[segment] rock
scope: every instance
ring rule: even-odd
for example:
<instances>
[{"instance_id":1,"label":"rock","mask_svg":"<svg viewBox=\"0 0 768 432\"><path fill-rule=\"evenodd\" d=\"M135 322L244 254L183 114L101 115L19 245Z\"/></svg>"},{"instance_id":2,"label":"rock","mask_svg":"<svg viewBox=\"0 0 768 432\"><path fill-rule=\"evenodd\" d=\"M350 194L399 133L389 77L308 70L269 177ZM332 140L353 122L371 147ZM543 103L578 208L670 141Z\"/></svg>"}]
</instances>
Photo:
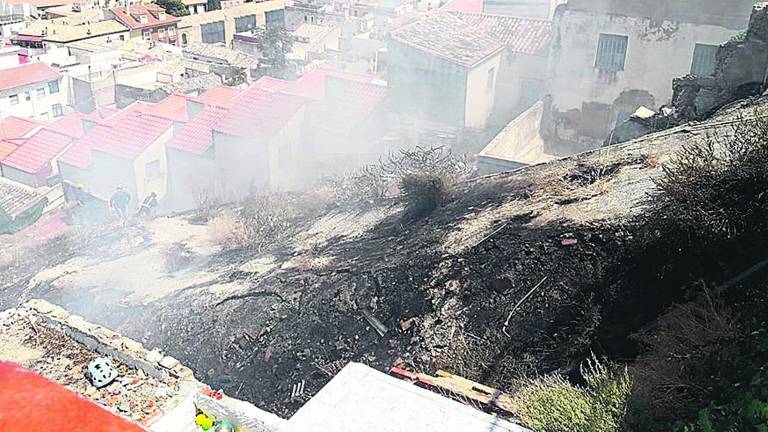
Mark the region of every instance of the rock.
<instances>
[{"instance_id":1,"label":"rock","mask_svg":"<svg viewBox=\"0 0 768 432\"><path fill-rule=\"evenodd\" d=\"M172 369L180 363L178 360L170 356L164 356L159 362L160 366L161 366L167 369Z\"/></svg>"},{"instance_id":2,"label":"rock","mask_svg":"<svg viewBox=\"0 0 768 432\"><path fill-rule=\"evenodd\" d=\"M94 386L90 385L86 388L86 389L84 393L86 397L92 398L97 395L98 391Z\"/></svg>"},{"instance_id":3,"label":"rock","mask_svg":"<svg viewBox=\"0 0 768 432\"><path fill-rule=\"evenodd\" d=\"M155 349L146 353L146 357L145 358L148 362L152 363L156 363L160 362L163 358L162 354L159 350Z\"/></svg>"},{"instance_id":4,"label":"rock","mask_svg":"<svg viewBox=\"0 0 768 432\"><path fill-rule=\"evenodd\" d=\"M42 314L48 314L54 309L54 305L50 303L40 299L33 299L24 304L25 306L34 310Z\"/></svg>"},{"instance_id":5,"label":"rock","mask_svg":"<svg viewBox=\"0 0 768 432\"><path fill-rule=\"evenodd\" d=\"M66 320L65 322L70 326L76 328L81 329L85 326L86 322L83 317L82 317L78 315L70 315Z\"/></svg>"},{"instance_id":6,"label":"rock","mask_svg":"<svg viewBox=\"0 0 768 432\"><path fill-rule=\"evenodd\" d=\"M128 338L123 338L122 341L124 347L129 351L133 353L137 353L139 354L143 352L144 348L142 344L132 339Z\"/></svg>"},{"instance_id":7,"label":"rock","mask_svg":"<svg viewBox=\"0 0 768 432\"><path fill-rule=\"evenodd\" d=\"M60 307L55 305L51 305L52 309L46 314L51 317L59 320L62 321L66 320L70 315L66 310Z\"/></svg>"}]
</instances>

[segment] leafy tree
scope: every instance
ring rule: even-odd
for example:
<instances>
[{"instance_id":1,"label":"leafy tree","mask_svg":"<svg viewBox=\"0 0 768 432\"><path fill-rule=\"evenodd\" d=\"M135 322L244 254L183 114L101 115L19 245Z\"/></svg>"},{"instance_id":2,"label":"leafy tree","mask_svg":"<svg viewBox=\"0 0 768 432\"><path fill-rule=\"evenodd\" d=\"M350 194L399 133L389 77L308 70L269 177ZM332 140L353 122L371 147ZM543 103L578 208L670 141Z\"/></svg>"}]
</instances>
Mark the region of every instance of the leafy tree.
<instances>
[{"instance_id":1,"label":"leafy tree","mask_svg":"<svg viewBox=\"0 0 768 432\"><path fill-rule=\"evenodd\" d=\"M251 30L256 40L256 44L263 57L271 63L275 70L279 70L283 68L287 65L287 54L291 52L295 40L293 35L281 26L269 26L265 28L259 27Z\"/></svg>"},{"instance_id":2,"label":"leafy tree","mask_svg":"<svg viewBox=\"0 0 768 432\"><path fill-rule=\"evenodd\" d=\"M170 15L178 17L185 16L190 14L188 9L184 3L180 0L155 0L156 4L164 9Z\"/></svg>"},{"instance_id":3,"label":"leafy tree","mask_svg":"<svg viewBox=\"0 0 768 432\"><path fill-rule=\"evenodd\" d=\"M217 10L221 9L221 4L220 0L207 0L207 11Z\"/></svg>"}]
</instances>

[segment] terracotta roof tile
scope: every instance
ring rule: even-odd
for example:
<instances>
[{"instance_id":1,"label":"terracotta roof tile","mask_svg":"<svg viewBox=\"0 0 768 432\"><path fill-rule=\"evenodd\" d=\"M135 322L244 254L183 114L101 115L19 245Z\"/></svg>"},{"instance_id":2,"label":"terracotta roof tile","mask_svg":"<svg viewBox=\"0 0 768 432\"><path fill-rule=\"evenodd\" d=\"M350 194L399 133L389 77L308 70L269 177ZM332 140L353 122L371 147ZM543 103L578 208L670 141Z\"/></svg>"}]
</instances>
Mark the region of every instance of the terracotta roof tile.
<instances>
[{"instance_id":1,"label":"terracotta roof tile","mask_svg":"<svg viewBox=\"0 0 768 432\"><path fill-rule=\"evenodd\" d=\"M405 26L392 32L392 38L397 41L433 55L458 64L471 67L503 49L503 45L480 29L459 18L448 12L438 12L427 16L422 20Z\"/></svg>"},{"instance_id":2,"label":"terracotta roof tile","mask_svg":"<svg viewBox=\"0 0 768 432\"><path fill-rule=\"evenodd\" d=\"M551 41L552 33L552 25L551 21L477 13L468 13L454 12L453 15L468 23L472 26L484 32L504 45L512 52L536 55L546 55Z\"/></svg>"},{"instance_id":3,"label":"terracotta roof tile","mask_svg":"<svg viewBox=\"0 0 768 432\"><path fill-rule=\"evenodd\" d=\"M229 105L234 98L240 93L240 90L230 87L219 85L211 88L201 94L197 97L192 99L205 104L221 106Z\"/></svg>"},{"instance_id":4,"label":"terracotta roof tile","mask_svg":"<svg viewBox=\"0 0 768 432\"><path fill-rule=\"evenodd\" d=\"M185 122L187 121L187 97L177 93L173 93L165 98L161 101L148 109L147 112L153 115L176 121Z\"/></svg>"},{"instance_id":5,"label":"terracotta roof tile","mask_svg":"<svg viewBox=\"0 0 768 432\"><path fill-rule=\"evenodd\" d=\"M321 100L325 97L326 85L326 78L333 77L358 82L369 83L375 78L369 75L359 74L322 68L318 68L307 73L302 76L289 87L283 90L283 93L295 95L316 100Z\"/></svg>"},{"instance_id":6,"label":"terracotta roof tile","mask_svg":"<svg viewBox=\"0 0 768 432\"><path fill-rule=\"evenodd\" d=\"M257 137L268 138L281 129L285 124L301 107L305 102L304 98L280 93L271 93L254 86L252 86L236 99L234 105L214 128L214 130L223 133L243 137Z\"/></svg>"},{"instance_id":7,"label":"terracotta roof tile","mask_svg":"<svg viewBox=\"0 0 768 432\"><path fill-rule=\"evenodd\" d=\"M66 115L58 119L44 128L75 138L81 138L84 136L83 123L83 118L87 117L83 114L75 112Z\"/></svg>"},{"instance_id":8,"label":"terracotta roof tile","mask_svg":"<svg viewBox=\"0 0 768 432\"><path fill-rule=\"evenodd\" d=\"M289 81L275 78L267 76L263 76L252 84L264 90L272 92L284 90L293 84Z\"/></svg>"},{"instance_id":9,"label":"terracotta roof tile","mask_svg":"<svg viewBox=\"0 0 768 432\"><path fill-rule=\"evenodd\" d=\"M40 123L34 120L21 118L13 116L9 116L0 121L0 139L7 139L18 138L23 136L31 131L36 127L40 125Z\"/></svg>"},{"instance_id":10,"label":"terracotta roof tile","mask_svg":"<svg viewBox=\"0 0 768 432\"><path fill-rule=\"evenodd\" d=\"M215 106L206 106L168 142L167 147L199 155L204 154L211 146L213 142L213 128L222 118L227 113L226 109Z\"/></svg>"},{"instance_id":11,"label":"terracotta roof tile","mask_svg":"<svg viewBox=\"0 0 768 432\"><path fill-rule=\"evenodd\" d=\"M21 145L12 153L2 160L2 164L8 166L18 169L25 172L34 174L47 166L52 159L64 150L74 141L71 137L50 130L42 129L29 138L27 142Z\"/></svg>"},{"instance_id":12,"label":"terracotta roof tile","mask_svg":"<svg viewBox=\"0 0 768 432\"><path fill-rule=\"evenodd\" d=\"M60 76L58 72L43 62L36 62L21 65L16 67L0 70L0 90L7 90L35 83L50 81L55 80Z\"/></svg>"},{"instance_id":13,"label":"terracotta roof tile","mask_svg":"<svg viewBox=\"0 0 768 432\"><path fill-rule=\"evenodd\" d=\"M18 148L18 144L10 141L2 140L0 143L0 161L7 157L10 154Z\"/></svg>"},{"instance_id":14,"label":"terracotta roof tile","mask_svg":"<svg viewBox=\"0 0 768 432\"><path fill-rule=\"evenodd\" d=\"M40 199L40 195L33 189L13 181L0 177L0 208L4 209L11 217L15 217L19 213Z\"/></svg>"},{"instance_id":15,"label":"terracotta roof tile","mask_svg":"<svg viewBox=\"0 0 768 432\"><path fill-rule=\"evenodd\" d=\"M58 161L72 166L86 169L90 164L93 151L103 152L124 159L133 160L138 156L159 137L173 125L171 120L151 115L143 111L147 107L140 104L133 104L103 123L98 125L77 144L69 148Z\"/></svg>"},{"instance_id":16,"label":"terracotta roof tile","mask_svg":"<svg viewBox=\"0 0 768 432\"><path fill-rule=\"evenodd\" d=\"M163 20L159 20L156 15L158 11L164 11L159 7L149 7L146 5L130 4L130 14L126 13L125 7L116 7L111 9L112 13L115 15L116 19L132 30L162 26L178 23L180 19L171 15L166 13ZM133 17L139 15L147 15L147 23L141 23Z\"/></svg>"}]
</instances>

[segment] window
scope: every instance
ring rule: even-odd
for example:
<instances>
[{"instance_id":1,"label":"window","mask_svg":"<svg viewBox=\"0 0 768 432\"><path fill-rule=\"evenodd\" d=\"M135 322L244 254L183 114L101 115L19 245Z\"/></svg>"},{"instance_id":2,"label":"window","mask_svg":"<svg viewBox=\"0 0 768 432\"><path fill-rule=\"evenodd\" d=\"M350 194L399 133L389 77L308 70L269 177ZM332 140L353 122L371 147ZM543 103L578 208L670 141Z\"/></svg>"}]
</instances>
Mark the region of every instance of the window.
<instances>
[{"instance_id":1,"label":"window","mask_svg":"<svg viewBox=\"0 0 768 432\"><path fill-rule=\"evenodd\" d=\"M239 33L240 32L248 31L253 29L256 25L256 15L247 15L245 16L235 18L235 31Z\"/></svg>"},{"instance_id":2,"label":"window","mask_svg":"<svg viewBox=\"0 0 768 432\"><path fill-rule=\"evenodd\" d=\"M543 85L542 81L529 79L521 79L520 100L522 107L527 108L532 106L540 99L543 92L542 89Z\"/></svg>"},{"instance_id":3,"label":"window","mask_svg":"<svg viewBox=\"0 0 768 432\"><path fill-rule=\"evenodd\" d=\"M285 21L284 16L284 12L283 8L278 10L268 11L265 13L266 27L277 25L278 26L284 26ZM306 22L306 15L305 20Z\"/></svg>"},{"instance_id":4,"label":"window","mask_svg":"<svg viewBox=\"0 0 768 432\"><path fill-rule=\"evenodd\" d=\"M120 36L119 34L119 38L121 41L125 41L125 35L121 34Z\"/></svg>"},{"instance_id":5,"label":"window","mask_svg":"<svg viewBox=\"0 0 768 432\"><path fill-rule=\"evenodd\" d=\"M27 101L31 101L31 95L29 91L28 91L24 93L25 99Z\"/></svg>"},{"instance_id":6,"label":"window","mask_svg":"<svg viewBox=\"0 0 768 432\"><path fill-rule=\"evenodd\" d=\"M486 91L492 91L494 86L495 72L495 68L492 68L488 71Z\"/></svg>"},{"instance_id":7,"label":"window","mask_svg":"<svg viewBox=\"0 0 768 432\"><path fill-rule=\"evenodd\" d=\"M600 34L598 45L597 56L595 66L598 69L604 71L623 71L625 67L625 62L627 50L628 37L624 36L604 34Z\"/></svg>"},{"instance_id":8,"label":"window","mask_svg":"<svg viewBox=\"0 0 768 432\"><path fill-rule=\"evenodd\" d=\"M225 29L223 21L212 22L214 23L201 24L202 40L203 43L214 43L225 42Z\"/></svg>"},{"instance_id":9,"label":"window","mask_svg":"<svg viewBox=\"0 0 768 432\"><path fill-rule=\"evenodd\" d=\"M53 117L59 117L63 115L62 105L57 103L52 105L51 110L53 114Z\"/></svg>"},{"instance_id":10,"label":"window","mask_svg":"<svg viewBox=\"0 0 768 432\"><path fill-rule=\"evenodd\" d=\"M716 55L719 47L714 45L696 44L693 55L693 60L691 70L691 75L702 77L710 76L714 74L716 63Z\"/></svg>"},{"instance_id":11,"label":"window","mask_svg":"<svg viewBox=\"0 0 768 432\"><path fill-rule=\"evenodd\" d=\"M58 81L52 81L48 83L49 92L50 94L54 94L59 92L59 85Z\"/></svg>"},{"instance_id":12,"label":"window","mask_svg":"<svg viewBox=\"0 0 768 432\"><path fill-rule=\"evenodd\" d=\"M182 32L181 37L182 46L186 46L188 42L187 39L187 34Z\"/></svg>"},{"instance_id":13,"label":"window","mask_svg":"<svg viewBox=\"0 0 768 432\"><path fill-rule=\"evenodd\" d=\"M165 37L165 30L166 29L162 28L158 30L158 35L160 39L166 38Z\"/></svg>"},{"instance_id":14,"label":"window","mask_svg":"<svg viewBox=\"0 0 768 432\"><path fill-rule=\"evenodd\" d=\"M150 30L143 30L142 35L143 39L145 40L149 40L151 36Z\"/></svg>"},{"instance_id":15,"label":"window","mask_svg":"<svg viewBox=\"0 0 768 432\"><path fill-rule=\"evenodd\" d=\"M38 89L37 90L37 98L43 98L46 96L45 89L46 88L40 88Z\"/></svg>"},{"instance_id":16,"label":"window","mask_svg":"<svg viewBox=\"0 0 768 432\"><path fill-rule=\"evenodd\" d=\"M18 95L14 94L14 95L9 96L10 103L11 105L15 105L19 103L19 100Z\"/></svg>"},{"instance_id":17,"label":"window","mask_svg":"<svg viewBox=\"0 0 768 432\"><path fill-rule=\"evenodd\" d=\"M160 160L153 160L155 161L148 162L145 166L145 176L147 180L156 179L162 176L161 168L161 164Z\"/></svg>"}]
</instances>

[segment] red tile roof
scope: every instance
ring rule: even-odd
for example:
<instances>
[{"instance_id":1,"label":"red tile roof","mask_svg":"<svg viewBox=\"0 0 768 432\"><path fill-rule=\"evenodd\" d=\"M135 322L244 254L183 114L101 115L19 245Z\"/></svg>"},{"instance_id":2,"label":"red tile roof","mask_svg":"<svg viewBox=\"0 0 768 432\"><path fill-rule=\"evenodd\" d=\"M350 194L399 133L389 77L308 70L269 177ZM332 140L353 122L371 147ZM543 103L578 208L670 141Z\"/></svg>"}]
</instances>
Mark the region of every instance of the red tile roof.
<instances>
[{"instance_id":1,"label":"red tile roof","mask_svg":"<svg viewBox=\"0 0 768 432\"><path fill-rule=\"evenodd\" d=\"M74 141L71 137L50 130L42 129L30 137L28 141L20 146L12 153L2 160L2 164L18 169L25 172L34 174L46 167L52 159L64 150L69 145Z\"/></svg>"},{"instance_id":2,"label":"red tile roof","mask_svg":"<svg viewBox=\"0 0 768 432\"><path fill-rule=\"evenodd\" d=\"M233 107L213 129L218 132L241 137L252 137L269 138L283 128L285 124L302 106L305 102L304 98L280 93L271 93L254 86L252 86L236 99Z\"/></svg>"},{"instance_id":3,"label":"red tile roof","mask_svg":"<svg viewBox=\"0 0 768 432\"><path fill-rule=\"evenodd\" d=\"M372 76L322 68L318 68L311 71L302 76L291 86L283 90L283 93L295 95L317 100L321 100L325 97L326 83L326 77L332 77L366 83L370 82L375 78Z\"/></svg>"},{"instance_id":4,"label":"red tile roof","mask_svg":"<svg viewBox=\"0 0 768 432\"><path fill-rule=\"evenodd\" d=\"M0 121L0 139L20 138L41 124L39 122L29 119L25 119L13 116L9 116Z\"/></svg>"},{"instance_id":5,"label":"red tile roof","mask_svg":"<svg viewBox=\"0 0 768 432\"><path fill-rule=\"evenodd\" d=\"M111 118L104 124L98 125L77 144L68 149L59 160L63 163L80 168L87 168L90 164L93 151L103 152L124 159L133 160L138 156L159 137L172 126L172 121L142 112L142 105L133 104Z\"/></svg>"},{"instance_id":6,"label":"red tile roof","mask_svg":"<svg viewBox=\"0 0 768 432\"><path fill-rule=\"evenodd\" d=\"M130 14L126 13L125 7L116 7L111 9L117 20L132 30L171 25L180 22L179 18L170 15L166 13L163 20L159 20L156 14L164 9L157 7L146 7L148 5L130 4ZM140 15L147 15L147 23L141 23L134 17Z\"/></svg>"},{"instance_id":7,"label":"red tile roof","mask_svg":"<svg viewBox=\"0 0 768 432\"><path fill-rule=\"evenodd\" d=\"M225 106L230 105L232 100L240 93L240 90L230 87L220 85L211 88L204 92L194 99L199 102L210 105Z\"/></svg>"},{"instance_id":8,"label":"red tile roof","mask_svg":"<svg viewBox=\"0 0 768 432\"><path fill-rule=\"evenodd\" d=\"M206 106L180 131L166 144L170 148L200 155L204 154L211 146L213 142L213 128L222 118L227 112L225 108L214 106Z\"/></svg>"},{"instance_id":9,"label":"red tile roof","mask_svg":"<svg viewBox=\"0 0 768 432\"><path fill-rule=\"evenodd\" d=\"M253 85L257 86L257 87L270 92L280 91L286 89L293 84L289 81L275 78L267 76L264 76L255 81Z\"/></svg>"},{"instance_id":10,"label":"red tile roof","mask_svg":"<svg viewBox=\"0 0 768 432\"><path fill-rule=\"evenodd\" d=\"M187 97L181 94L173 93L165 98L161 101L148 109L147 112L153 115L176 121L185 122L188 120L187 113Z\"/></svg>"},{"instance_id":11,"label":"red tile roof","mask_svg":"<svg viewBox=\"0 0 768 432\"><path fill-rule=\"evenodd\" d=\"M438 12L427 16L422 20L405 26L392 32L392 39L409 46L463 66L471 67L504 49L502 44L475 26L447 12Z\"/></svg>"},{"instance_id":12,"label":"red tile roof","mask_svg":"<svg viewBox=\"0 0 768 432\"><path fill-rule=\"evenodd\" d=\"M335 131L347 132L363 122L380 104L386 96L387 86L343 80L336 78L330 78L328 84L329 88L327 98L320 106L314 120L318 127Z\"/></svg>"},{"instance_id":13,"label":"red tile roof","mask_svg":"<svg viewBox=\"0 0 768 432\"><path fill-rule=\"evenodd\" d=\"M83 118L87 117L86 115L75 112L66 115L58 119L44 128L78 139L84 137L83 122Z\"/></svg>"},{"instance_id":14,"label":"red tile roof","mask_svg":"<svg viewBox=\"0 0 768 432\"><path fill-rule=\"evenodd\" d=\"M506 46L511 52L536 55L547 55L552 36L552 21L477 13L465 13L457 12L452 14L482 31Z\"/></svg>"},{"instance_id":15,"label":"red tile roof","mask_svg":"<svg viewBox=\"0 0 768 432\"><path fill-rule=\"evenodd\" d=\"M1 161L18 148L18 144L10 141L2 140L0 143L0 161Z\"/></svg>"},{"instance_id":16,"label":"red tile roof","mask_svg":"<svg viewBox=\"0 0 768 432\"><path fill-rule=\"evenodd\" d=\"M0 91L4 90L8 90L27 85L41 82L45 82L55 80L59 78L59 73L43 62L36 62L21 65L16 67L0 70Z\"/></svg>"}]
</instances>

